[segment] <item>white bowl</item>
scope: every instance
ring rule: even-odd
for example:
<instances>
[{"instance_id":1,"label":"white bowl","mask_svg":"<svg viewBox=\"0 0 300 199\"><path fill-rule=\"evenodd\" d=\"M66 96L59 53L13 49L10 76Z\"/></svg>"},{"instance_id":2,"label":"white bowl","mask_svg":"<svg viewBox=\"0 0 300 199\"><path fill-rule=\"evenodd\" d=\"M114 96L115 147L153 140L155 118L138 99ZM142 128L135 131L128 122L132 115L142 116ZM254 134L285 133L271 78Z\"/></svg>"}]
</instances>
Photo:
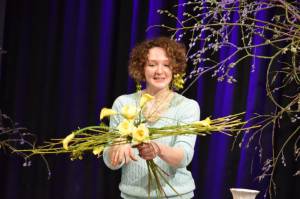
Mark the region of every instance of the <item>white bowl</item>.
<instances>
[{"instance_id":1,"label":"white bowl","mask_svg":"<svg viewBox=\"0 0 300 199\"><path fill-rule=\"evenodd\" d=\"M238 188L231 188L230 190L233 196L233 199L255 199L256 196L259 192L260 191L248 189Z\"/></svg>"}]
</instances>

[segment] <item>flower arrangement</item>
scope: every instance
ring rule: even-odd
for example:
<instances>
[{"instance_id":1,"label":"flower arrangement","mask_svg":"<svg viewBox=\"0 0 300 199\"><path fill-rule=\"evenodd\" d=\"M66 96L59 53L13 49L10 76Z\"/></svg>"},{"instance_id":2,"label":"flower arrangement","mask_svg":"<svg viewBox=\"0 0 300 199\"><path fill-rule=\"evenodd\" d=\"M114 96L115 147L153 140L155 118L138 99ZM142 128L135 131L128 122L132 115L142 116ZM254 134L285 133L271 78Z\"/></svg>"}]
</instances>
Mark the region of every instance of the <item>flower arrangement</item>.
<instances>
[{"instance_id":1,"label":"flower arrangement","mask_svg":"<svg viewBox=\"0 0 300 199\"><path fill-rule=\"evenodd\" d=\"M124 119L115 127L110 127L102 123L97 126L90 126L80 129L74 131L63 139L55 139L45 145L26 150L20 150L23 152L29 152L27 158L37 154L41 155L52 154L70 154L71 160L79 159L80 161L83 157L84 153L92 153L98 157L102 155L104 148L117 145L126 144L131 144L134 148L134 146L167 136L173 136L191 134L202 136L208 135L212 133L223 133L230 136L238 134L242 131L258 127L257 126L245 127L246 122L242 121L241 118L244 113L241 113L216 119L210 119L209 117L203 120L187 124L181 124L179 120L178 125L177 125L154 128L147 127L147 120L142 117L142 111L146 103L152 100L154 97L146 93L141 96L138 107L130 105L124 105L120 112L107 108L103 108L100 113L100 120L110 116L119 114ZM150 187L155 186L159 198L166 196L159 180L164 180L169 187L177 194L176 190L170 185L165 177L168 174L155 164L153 160L146 160L148 169L148 192L150 195Z\"/></svg>"}]
</instances>

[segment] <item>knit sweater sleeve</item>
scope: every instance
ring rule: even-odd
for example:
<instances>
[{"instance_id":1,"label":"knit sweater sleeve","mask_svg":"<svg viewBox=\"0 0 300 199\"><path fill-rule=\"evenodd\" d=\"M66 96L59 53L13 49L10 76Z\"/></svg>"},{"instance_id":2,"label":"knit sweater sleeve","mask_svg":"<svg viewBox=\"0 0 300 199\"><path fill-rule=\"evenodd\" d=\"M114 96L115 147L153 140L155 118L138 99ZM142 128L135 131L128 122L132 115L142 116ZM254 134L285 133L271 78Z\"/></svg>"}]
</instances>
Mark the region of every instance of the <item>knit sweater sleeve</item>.
<instances>
[{"instance_id":1,"label":"knit sweater sleeve","mask_svg":"<svg viewBox=\"0 0 300 199\"><path fill-rule=\"evenodd\" d=\"M182 148L184 151L184 157L178 167L180 168L185 167L190 163L193 157L194 152L194 148L196 140L196 135L179 135L181 136L176 136L174 146ZM200 108L197 102L189 99L188 101L181 106L177 113L178 113L178 121L179 121L183 124L189 123L200 120Z\"/></svg>"}]
</instances>

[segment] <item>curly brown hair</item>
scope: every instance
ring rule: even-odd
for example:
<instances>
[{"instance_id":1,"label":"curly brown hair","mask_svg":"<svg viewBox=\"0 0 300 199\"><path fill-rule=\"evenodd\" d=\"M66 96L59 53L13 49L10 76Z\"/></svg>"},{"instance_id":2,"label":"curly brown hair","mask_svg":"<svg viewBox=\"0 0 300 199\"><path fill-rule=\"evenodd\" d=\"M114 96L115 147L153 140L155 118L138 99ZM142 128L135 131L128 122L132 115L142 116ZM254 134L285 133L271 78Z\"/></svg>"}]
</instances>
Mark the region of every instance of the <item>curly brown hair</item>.
<instances>
[{"instance_id":1,"label":"curly brown hair","mask_svg":"<svg viewBox=\"0 0 300 199\"><path fill-rule=\"evenodd\" d=\"M150 49L154 47L159 47L165 50L166 54L170 61L170 66L172 70L173 74L184 73L186 66L186 49L184 45L166 37L160 37L151 40L147 40L139 44L133 48L130 55L129 64L129 74L134 80L139 81L145 81L144 68L148 60L148 54Z\"/></svg>"}]
</instances>

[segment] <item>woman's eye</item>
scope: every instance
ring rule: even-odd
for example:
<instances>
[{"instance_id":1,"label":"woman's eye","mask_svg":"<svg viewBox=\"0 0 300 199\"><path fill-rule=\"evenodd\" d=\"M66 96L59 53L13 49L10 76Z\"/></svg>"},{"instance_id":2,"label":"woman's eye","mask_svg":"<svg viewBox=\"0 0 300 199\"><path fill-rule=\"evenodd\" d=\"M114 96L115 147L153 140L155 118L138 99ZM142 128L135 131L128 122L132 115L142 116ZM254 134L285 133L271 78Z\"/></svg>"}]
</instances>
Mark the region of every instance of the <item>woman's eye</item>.
<instances>
[{"instance_id":1,"label":"woman's eye","mask_svg":"<svg viewBox=\"0 0 300 199\"><path fill-rule=\"evenodd\" d=\"M168 64L164 64L165 67L170 67L170 65Z\"/></svg>"}]
</instances>

